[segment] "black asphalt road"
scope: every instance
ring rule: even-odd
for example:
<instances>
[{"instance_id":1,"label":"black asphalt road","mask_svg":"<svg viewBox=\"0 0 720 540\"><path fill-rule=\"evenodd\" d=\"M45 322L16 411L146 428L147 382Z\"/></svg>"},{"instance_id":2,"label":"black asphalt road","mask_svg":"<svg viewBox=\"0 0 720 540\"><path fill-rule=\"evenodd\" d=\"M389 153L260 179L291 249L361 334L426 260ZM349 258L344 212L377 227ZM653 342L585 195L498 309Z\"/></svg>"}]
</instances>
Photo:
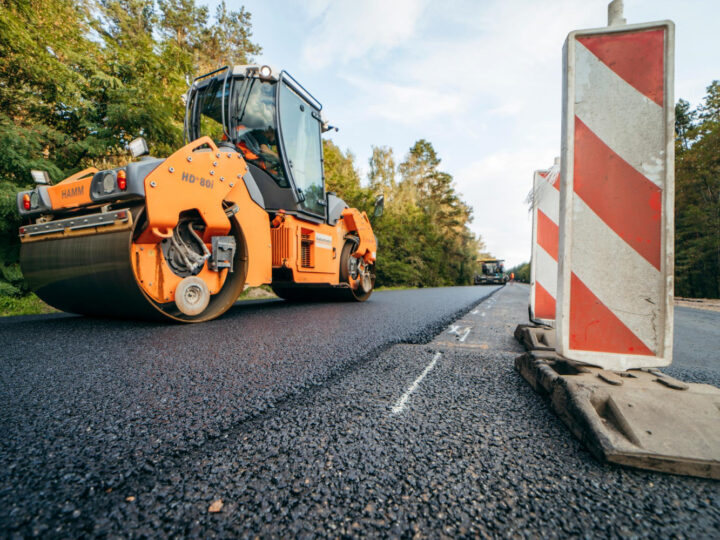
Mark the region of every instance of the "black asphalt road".
<instances>
[{"instance_id":1,"label":"black asphalt road","mask_svg":"<svg viewBox=\"0 0 720 540\"><path fill-rule=\"evenodd\" d=\"M74 537L82 535L138 536L418 536L545 536L713 537L720 528L720 483L598 464L511 367L520 349L507 330L526 317L527 289L514 284L497 292L488 306L487 349L442 351L428 342L455 318L497 288L485 287L380 292L365 304L310 304L290 306L280 302L242 303L219 321L195 326L168 326L57 316L6 319L0 322L0 535ZM720 385L720 362L703 366L685 362L673 367L702 381ZM398 414L392 408L435 358L435 363ZM208 513L211 502L223 500L221 512Z\"/></svg>"},{"instance_id":2,"label":"black asphalt road","mask_svg":"<svg viewBox=\"0 0 720 540\"><path fill-rule=\"evenodd\" d=\"M663 370L675 376L693 382L709 382L713 380L717 381L720 370L720 312L681 307L676 307L674 321L674 353L673 364Z\"/></svg>"},{"instance_id":3,"label":"black asphalt road","mask_svg":"<svg viewBox=\"0 0 720 540\"><path fill-rule=\"evenodd\" d=\"M107 498L105 492L123 485L130 477L153 474L165 459L196 450L235 427L262 414L272 417L274 408L289 397L321 385L391 345L402 342L426 342L460 313L496 289L467 287L414 291L391 291L374 294L371 301L361 304L344 303L289 305L281 301L240 302L219 320L199 325L179 326L92 319L62 315L0 319L0 434L0 530L43 533L67 522L59 533L89 526L96 517L85 512L88 502Z\"/></svg>"}]
</instances>

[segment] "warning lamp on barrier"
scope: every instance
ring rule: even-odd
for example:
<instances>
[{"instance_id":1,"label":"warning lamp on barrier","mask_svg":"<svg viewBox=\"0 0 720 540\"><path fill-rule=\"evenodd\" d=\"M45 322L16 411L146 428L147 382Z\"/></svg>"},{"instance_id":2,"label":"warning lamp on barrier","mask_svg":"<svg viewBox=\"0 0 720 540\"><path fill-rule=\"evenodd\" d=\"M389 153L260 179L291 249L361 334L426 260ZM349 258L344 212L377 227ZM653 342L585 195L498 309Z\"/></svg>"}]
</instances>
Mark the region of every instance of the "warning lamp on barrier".
<instances>
[{"instance_id":1,"label":"warning lamp on barrier","mask_svg":"<svg viewBox=\"0 0 720 540\"><path fill-rule=\"evenodd\" d=\"M127 185L126 174L125 170L119 170L117 173L117 185L120 190L124 191L127 189Z\"/></svg>"}]
</instances>

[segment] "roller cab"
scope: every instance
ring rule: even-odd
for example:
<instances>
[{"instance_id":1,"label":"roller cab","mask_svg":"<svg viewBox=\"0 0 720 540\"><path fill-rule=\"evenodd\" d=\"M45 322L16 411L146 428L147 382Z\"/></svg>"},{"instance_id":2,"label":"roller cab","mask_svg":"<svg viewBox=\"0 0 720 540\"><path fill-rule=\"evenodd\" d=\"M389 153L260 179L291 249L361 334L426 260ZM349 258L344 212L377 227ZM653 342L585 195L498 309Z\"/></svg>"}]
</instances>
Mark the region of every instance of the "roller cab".
<instances>
[{"instance_id":1,"label":"roller cab","mask_svg":"<svg viewBox=\"0 0 720 540\"><path fill-rule=\"evenodd\" d=\"M374 268L377 245L368 217L324 189L321 135L323 128L320 104L286 72L276 72L267 66L238 66L213 72L194 80L186 97L185 138L190 142L164 160L146 156L121 168L109 170L85 169L53 186L40 172L36 188L18 195L18 210L26 222L20 229L22 270L31 288L48 304L65 311L90 315L200 322L215 318L230 308L244 288L268 283L279 296L288 300L367 300L374 286Z\"/></svg>"}]
</instances>

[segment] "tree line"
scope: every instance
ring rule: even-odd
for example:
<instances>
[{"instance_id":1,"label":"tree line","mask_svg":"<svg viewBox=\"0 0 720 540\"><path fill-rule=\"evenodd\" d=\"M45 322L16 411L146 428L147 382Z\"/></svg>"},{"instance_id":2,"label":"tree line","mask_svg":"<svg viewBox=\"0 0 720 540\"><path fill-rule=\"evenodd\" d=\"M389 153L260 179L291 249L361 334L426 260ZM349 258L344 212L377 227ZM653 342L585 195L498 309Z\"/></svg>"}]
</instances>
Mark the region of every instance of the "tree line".
<instances>
[{"instance_id":1,"label":"tree line","mask_svg":"<svg viewBox=\"0 0 720 540\"><path fill-rule=\"evenodd\" d=\"M383 216L371 220L378 242L377 283L386 286L427 286L468 285L479 268L477 261L485 246L480 238L470 231L469 226L472 219L472 208L463 201L453 186L453 177L440 169L441 160L429 140L417 140L399 164L392 149L384 146L372 146L367 185L363 184L351 153L342 151L329 140L323 141L327 190L338 192L349 205L367 211L370 216L377 196L384 196L385 210Z\"/></svg>"},{"instance_id":2,"label":"tree line","mask_svg":"<svg viewBox=\"0 0 720 540\"><path fill-rule=\"evenodd\" d=\"M167 156L182 145L184 105L181 99L192 77L224 65L249 63L262 49L253 39L251 14L242 7L232 11L223 0L213 14L194 0L0 0L0 207L0 294L25 294L18 264L16 192L30 185L30 169L46 170L56 182L85 167L110 168L128 163L127 142L140 135L147 139L152 155ZM473 213L454 190L452 176L440 170L440 159L429 141L417 141L399 163L389 147L373 147L369 177L362 182L353 156L326 140L324 146L328 189L335 191L351 205L371 212L376 195L385 195L385 215L372 221L380 244L377 267L378 285L432 286L470 283L481 242L468 228Z\"/></svg>"},{"instance_id":3,"label":"tree line","mask_svg":"<svg viewBox=\"0 0 720 540\"><path fill-rule=\"evenodd\" d=\"M679 99L676 108L675 225L675 290L677 296L694 297L720 298L720 81L716 80L708 88L702 103L693 109L687 101Z\"/></svg>"}]
</instances>

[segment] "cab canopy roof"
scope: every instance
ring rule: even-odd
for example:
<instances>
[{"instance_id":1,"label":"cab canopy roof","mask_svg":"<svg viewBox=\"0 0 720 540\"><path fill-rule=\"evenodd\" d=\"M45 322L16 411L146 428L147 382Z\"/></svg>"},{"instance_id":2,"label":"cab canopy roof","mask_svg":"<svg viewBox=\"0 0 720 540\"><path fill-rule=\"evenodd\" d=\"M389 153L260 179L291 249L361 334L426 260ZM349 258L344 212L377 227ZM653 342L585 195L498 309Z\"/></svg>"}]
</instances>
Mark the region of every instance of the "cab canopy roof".
<instances>
[{"instance_id":1,"label":"cab canopy roof","mask_svg":"<svg viewBox=\"0 0 720 540\"><path fill-rule=\"evenodd\" d=\"M266 64L248 64L246 65L225 66L213 71L200 75L193 80L190 89L204 86L213 80L223 81L235 77L252 77L277 82L281 79L285 81L313 107L320 111L322 110L322 104L292 76L288 72Z\"/></svg>"}]
</instances>

